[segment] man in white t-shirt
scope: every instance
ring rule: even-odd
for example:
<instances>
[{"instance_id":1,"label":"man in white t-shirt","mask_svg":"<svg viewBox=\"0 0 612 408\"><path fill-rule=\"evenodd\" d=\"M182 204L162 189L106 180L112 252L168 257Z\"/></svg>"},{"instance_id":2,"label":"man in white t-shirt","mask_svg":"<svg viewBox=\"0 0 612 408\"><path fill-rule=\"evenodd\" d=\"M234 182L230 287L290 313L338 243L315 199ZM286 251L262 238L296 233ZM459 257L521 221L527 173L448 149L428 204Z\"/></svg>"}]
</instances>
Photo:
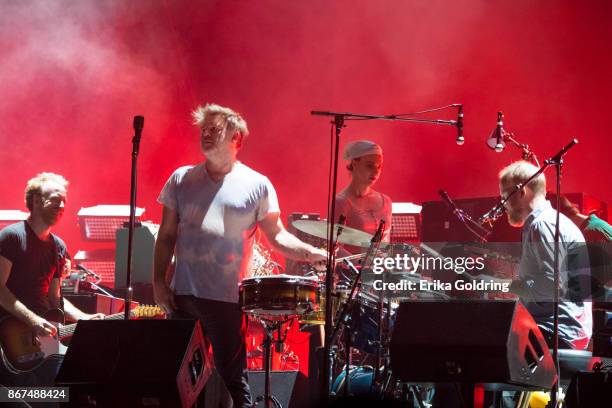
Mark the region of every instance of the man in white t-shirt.
<instances>
[{"instance_id":1,"label":"man in white t-shirt","mask_svg":"<svg viewBox=\"0 0 612 408\"><path fill-rule=\"evenodd\" d=\"M269 179L238 161L236 156L249 131L243 118L231 109L212 104L198 107L193 113L194 122L201 130L201 147L207 159L199 165L179 167L170 177L157 199L163 206L162 222L156 240L153 285L156 302L171 312L199 319L206 335L212 344L216 367L223 378L236 407L252 405L246 374L246 353L243 315L238 304L238 283L246 277L252 255L254 235L259 226L271 244L285 256L301 261L309 261L322 270L327 257L326 252L304 243L286 231L280 219L280 211L276 193ZM169 286L166 277L173 254L176 254L175 272Z\"/></svg>"}]
</instances>

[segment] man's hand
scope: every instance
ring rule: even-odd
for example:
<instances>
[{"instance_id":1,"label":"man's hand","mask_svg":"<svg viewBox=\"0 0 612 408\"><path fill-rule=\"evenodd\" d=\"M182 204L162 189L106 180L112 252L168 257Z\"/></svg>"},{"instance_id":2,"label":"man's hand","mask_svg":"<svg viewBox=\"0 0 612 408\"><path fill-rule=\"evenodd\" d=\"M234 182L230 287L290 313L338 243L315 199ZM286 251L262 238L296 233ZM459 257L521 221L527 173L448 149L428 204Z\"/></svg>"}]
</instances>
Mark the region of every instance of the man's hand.
<instances>
[{"instance_id":1,"label":"man's hand","mask_svg":"<svg viewBox=\"0 0 612 408\"><path fill-rule=\"evenodd\" d=\"M309 252L307 259L310 264L313 265L316 270L321 271L325 271L327 267L328 252L324 250L314 247L312 247Z\"/></svg>"},{"instance_id":2,"label":"man's hand","mask_svg":"<svg viewBox=\"0 0 612 408\"><path fill-rule=\"evenodd\" d=\"M39 316L34 316L29 322L32 329L37 336L55 336L57 333L57 327L55 326L45 319Z\"/></svg>"},{"instance_id":3,"label":"man's hand","mask_svg":"<svg viewBox=\"0 0 612 408\"><path fill-rule=\"evenodd\" d=\"M175 303L174 297L174 293L167 284L159 282L160 283L154 283L153 286L154 297L155 303L162 307L167 313L172 312L178 309Z\"/></svg>"}]
</instances>

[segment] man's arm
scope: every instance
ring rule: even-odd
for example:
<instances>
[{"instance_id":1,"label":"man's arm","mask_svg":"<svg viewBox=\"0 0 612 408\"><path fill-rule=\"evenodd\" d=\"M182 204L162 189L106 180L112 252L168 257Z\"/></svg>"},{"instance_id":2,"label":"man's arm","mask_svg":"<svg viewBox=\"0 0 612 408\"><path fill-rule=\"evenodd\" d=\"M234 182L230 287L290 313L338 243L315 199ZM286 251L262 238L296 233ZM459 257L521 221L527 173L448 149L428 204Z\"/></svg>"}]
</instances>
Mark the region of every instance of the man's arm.
<instances>
[{"instance_id":1,"label":"man's arm","mask_svg":"<svg viewBox=\"0 0 612 408\"><path fill-rule=\"evenodd\" d=\"M67 320L71 321L86 320L97 320L104 319L105 314L101 313L89 314L85 313L72 304L68 299L64 298L63 301L64 304L63 311ZM59 278L53 278L49 287L48 295L51 307L60 308L61 283Z\"/></svg>"},{"instance_id":2,"label":"man's arm","mask_svg":"<svg viewBox=\"0 0 612 408\"><path fill-rule=\"evenodd\" d=\"M283 225L278 213L268 213L260 223L261 228L271 245L283 255L287 257L295 260L308 262L314 265L317 269L324 270L327 257L327 252L303 242L286 230Z\"/></svg>"},{"instance_id":3,"label":"man's arm","mask_svg":"<svg viewBox=\"0 0 612 408\"><path fill-rule=\"evenodd\" d=\"M35 333L42 335L54 335L57 331L56 327L40 316L31 311L21 302L13 294L6 286L12 267L12 262L3 256L0 256L0 306L12 315L27 324L33 329Z\"/></svg>"},{"instance_id":4,"label":"man's arm","mask_svg":"<svg viewBox=\"0 0 612 408\"><path fill-rule=\"evenodd\" d=\"M164 206L163 208L162 219L155 244L153 276L152 282L153 282L154 297L157 304L163 307L168 311L177 310L174 300L174 295L167 282L166 276L174 252L178 231L178 225L179 219L176 211Z\"/></svg>"}]
</instances>

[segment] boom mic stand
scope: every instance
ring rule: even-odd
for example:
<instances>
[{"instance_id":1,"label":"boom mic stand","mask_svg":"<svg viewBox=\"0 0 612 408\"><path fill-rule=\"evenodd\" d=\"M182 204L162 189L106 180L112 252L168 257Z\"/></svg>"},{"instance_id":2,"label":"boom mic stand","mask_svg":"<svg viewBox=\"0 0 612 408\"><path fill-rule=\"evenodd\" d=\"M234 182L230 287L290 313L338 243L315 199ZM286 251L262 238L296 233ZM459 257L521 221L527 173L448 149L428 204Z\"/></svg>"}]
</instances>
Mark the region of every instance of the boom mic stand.
<instances>
[{"instance_id":1,"label":"boom mic stand","mask_svg":"<svg viewBox=\"0 0 612 408\"><path fill-rule=\"evenodd\" d=\"M452 201L447 192L443 190L439 190L438 193L452 211L453 215L471 232L476 236L477 236L481 243L486 243L489 235L493 232L487 229L481 224L472 219L470 215L460 208Z\"/></svg>"},{"instance_id":2,"label":"boom mic stand","mask_svg":"<svg viewBox=\"0 0 612 408\"><path fill-rule=\"evenodd\" d=\"M544 172L549 166L554 165L556 169L556 202L555 207L557 212L555 221L554 264L553 272L554 276L554 311L553 320L554 324L553 329L553 359L558 375L560 371L558 355L559 303L560 291L559 250L560 232L559 228L560 210L561 179L563 160L563 156L573 147L578 143L578 139L574 139L548 160L544 160L544 165L525 182L517 184L512 191L488 212L478 219L480 223L493 222L501 215L505 204L513 195L523 188L532 180ZM551 391L551 398L547 407L552 408L556 408L559 389L559 381L558 378Z\"/></svg>"},{"instance_id":3,"label":"boom mic stand","mask_svg":"<svg viewBox=\"0 0 612 408\"><path fill-rule=\"evenodd\" d=\"M487 140L487 145L489 147L497 152L501 152L507 143L511 143L515 147L521 150L521 156L523 160L531 162L540 168L540 164L534 152L530 149L528 144L521 143L514 139L514 133L506 131L503 127L503 118L504 116L502 112L497 112L497 128L492 132Z\"/></svg>"},{"instance_id":4,"label":"boom mic stand","mask_svg":"<svg viewBox=\"0 0 612 408\"><path fill-rule=\"evenodd\" d=\"M346 120L356 119L365 120L388 120L456 126L458 130L457 144L463 144L463 106L459 104L448 105L458 108L458 120L447 120L425 119L402 117L408 115L368 115L345 112L311 111L311 115L333 117L331 124L335 134L333 145L334 154L332 163L333 171L330 196L328 206L328 255L326 277L326 298L331 299L332 294L333 276L335 264L335 257L333 243L334 226L336 221L335 210L335 200L337 189L337 181L340 135ZM327 361L332 358L332 312L331 307L326 307L325 318L324 370L322 387L323 403L328 402L330 394L332 373L331 368Z\"/></svg>"},{"instance_id":5,"label":"boom mic stand","mask_svg":"<svg viewBox=\"0 0 612 408\"><path fill-rule=\"evenodd\" d=\"M135 224L136 201L137 183L137 162L139 151L140 141L144 124L144 116L135 116L133 122L135 134L132 140L133 147L132 154L131 177L130 206L130 211L128 231L128 248L127 257L126 280L126 286L125 305L124 316L125 320L129 320L130 316L131 305L133 290L131 286L132 254L133 239Z\"/></svg>"}]
</instances>

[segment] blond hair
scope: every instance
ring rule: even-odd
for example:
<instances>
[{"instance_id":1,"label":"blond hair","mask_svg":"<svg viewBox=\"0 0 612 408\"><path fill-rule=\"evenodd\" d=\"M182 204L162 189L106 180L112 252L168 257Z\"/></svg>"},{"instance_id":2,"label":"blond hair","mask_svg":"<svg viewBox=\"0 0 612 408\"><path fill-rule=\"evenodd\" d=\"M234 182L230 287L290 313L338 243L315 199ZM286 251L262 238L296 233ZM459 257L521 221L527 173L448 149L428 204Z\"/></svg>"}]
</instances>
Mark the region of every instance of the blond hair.
<instances>
[{"instance_id":1,"label":"blond hair","mask_svg":"<svg viewBox=\"0 0 612 408\"><path fill-rule=\"evenodd\" d=\"M517 161L502 169L499 173L499 178L502 185L516 185L520 183L523 183L539 170L537 166L525 161ZM537 195L546 195L546 180L544 174L542 173L525 185L530 188Z\"/></svg>"},{"instance_id":2,"label":"blond hair","mask_svg":"<svg viewBox=\"0 0 612 408\"><path fill-rule=\"evenodd\" d=\"M25 200L26 206L31 212L33 208L33 199L34 195L42 195L42 189L45 184L49 182L53 182L59 184L65 189L69 183L63 176L54 173L48 172L43 172L38 174L34 177L30 179L27 183L25 191Z\"/></svg>"},{"instance_id":3,"label":"blond hair","mask_svg":"<svg viewBox=\"0 0 612 408\"><path fill-rule=\"evenodd\" d=\"M222 116L227 127L227 132L232 136L236 131L241 135L242 139L246 138L249 133L246 122L240 115L240 114L229 108L212 103L209 103L203 106L198 106L192 113L194 121L193 124L201 128L208 115L218 115Z\"/></svg>"}]
</instances>

